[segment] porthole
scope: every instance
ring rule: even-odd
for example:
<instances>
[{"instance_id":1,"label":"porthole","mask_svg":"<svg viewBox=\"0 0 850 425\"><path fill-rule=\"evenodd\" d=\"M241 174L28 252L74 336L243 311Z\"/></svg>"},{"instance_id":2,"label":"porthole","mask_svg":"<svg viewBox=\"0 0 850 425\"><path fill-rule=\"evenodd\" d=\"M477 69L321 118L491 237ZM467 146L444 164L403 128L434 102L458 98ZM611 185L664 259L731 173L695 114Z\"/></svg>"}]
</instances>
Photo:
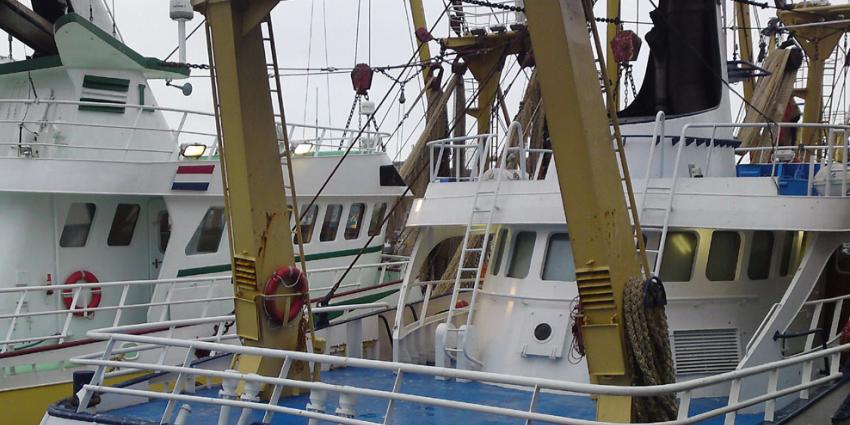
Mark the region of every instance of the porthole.
<instances>
[{"instance_id":1,"label":"porthole","mask_svg":"<svg viewBox=\"0 0 850 425\"><path fill-rule=\"evenodd\" d=\"M550 338L552 334L552 330L551 326L547 323L540 323L535 327L534 332L534 337L540 342L545 342Z\"/></svg>"}]
</instances>

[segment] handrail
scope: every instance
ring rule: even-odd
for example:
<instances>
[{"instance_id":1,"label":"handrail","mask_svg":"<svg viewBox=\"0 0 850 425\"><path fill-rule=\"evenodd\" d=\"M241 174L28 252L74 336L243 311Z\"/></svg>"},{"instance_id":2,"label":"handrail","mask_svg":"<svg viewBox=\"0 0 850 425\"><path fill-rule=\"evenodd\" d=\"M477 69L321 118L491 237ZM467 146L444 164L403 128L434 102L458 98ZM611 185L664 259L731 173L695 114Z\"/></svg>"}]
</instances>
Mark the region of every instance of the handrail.
<instances>
[{"instance_id":1,"label":"handrail","mask_svg":"<svg viewBox=\"0 0 850 425\"><path fill-rule=\"evenodd\" d=\"M479 413L489 413L532 420L578 425L599 425L604 423L573 418L545 415L529 410L499 408L438 398L401 393L397 387L391 391L330 384L244 374L233 371L220 371L195 368L188 365L176 366L110 360L112 347L117 342L129 342L187 349L191 353L197 350L207 350L222 354L242 354L282 359L285 367L295 361L312 362L330 366L353 367L394 372L398 374L412 373L428 376L478 381L500 385L507 385L542 391L562 391L587 395L611 395L641 397L675 394L680 398L679 417L675 420L657 424L689 424L721 415L734 416L739 409L766 402L765 419L772 419L776 404L769 401L839 379L842 375L838 369L838 358L842 352L850 350L850 344L820 350L799 356L683 382L643 387L627 387L563 381L486 372L364 359L350 358L319 354L141 335L134 333L150 328L153 324L142 324L89 331L88 337L110 341L110 345L100 358L73 358L72 363L99 367L91 384L85 386L79 410L84 411L92 392L119 393L128 389L115 389L101 385L106 367L121 367L139 370L154 370L186 375L211 377L267 384L276 387L292 387L368 396L419 403L433 406L457 408ZM779 389L774 383L750 399L738 400L738 392L744 379L768 372L773 379L782 369L803 366L828 357L830 361L830 369L827 375L813 380L804 380L799 384ZM689 405L694 391L711 386L730 384L731 388L728 404L694 416L688 416ZM233 320L233 315L210 318L163 322L157 325L176 326L193 325ZM139 390L135 395L176 400L177 392L170 394ZM272 411L277 408L274 400L269 404L257 403L249 407L253 409ZM213 404L222 404L220 399L201 397L192 401Z\"/></svg>"},{"instance_id":2,"label":"handrail","mask_svg":"<svg viewBox=\"0 0 850 425\"><path fill-rule=\"evenodd\" d=\"M104 107L103 103L86 101L47 99L0 99L0 104L47 105L45 116L40 119L27 119L25 114L21 119L1 119L0 124L29 125L41 126L37 133L48 133L60 127L79 127L115 130L132 130L124 148L112 147L81 147L71 144L63 144L28 142L19 139L14 143L5 142L1 144L22 148L33 146L42 146L60 149L78 149L110 151L167 153L165 154L176 155L181 136L194 136L203 140L188 140L193 144L203 144L207 146L207 158L211 158L215 155L217 134L213 123L204 121L200 128L209 128L210 130L188 129L187 118L212 120L215 116L210 112L150 105L123 103L109 104L109 106L137 111L134 120L117 119L115 124L99 122L68 121L58 119L46 119L52 105L67 106L83 106ZM307 144L312 146L309 150L314 157L321 153L339 150L340 142L357 140L356 134L347 129L307 124L286 123L287 131L293 144ZM168 134L174 140L173 149L156 149L134 148L130 146L135 134L140 131ZM139 122L143 112L153 112L178 114L178 124L173 128L169 126L140 126ZM380 152L382 143L365 143L371 140L379 141L391 137L389 133L373 131L364 131L361 136L361 150L367 153ZM315 137L293 137L297 129L306 134L315 131ZM33 157L19 152L18 156ZM279 141L284 140L279 133Z\"/></svg>"},{"instance_id":3,"label":"handrail","mask_svg":"<svg viewBox=\"0 0 850 425\"><path fill-rule=\"evenodd\" d=\"M481 176L481 172L488 169L503 169L509 171L516 171L521 180L536 180L540 178L544 156L552 153L552 149L534 148L527 147L520 124L514 121L508 129L506 139L500 144L496 145L491 142L495 140L495 134L486 134L455 137L431 141L426 144L429 149L429 182L438 182L444 179L451 179L455 182L476 182ZM457 162L451 161L455 168L452 175L440 175L439 171L443 164L443 157L448 153L455 155L465 154L469 150L474 150L474 157L467 159L467 164L477 165L469 170L470 176L464 176L462 171L468 171L457 166ZM503 156L513 154L518 153L517 163L509 168L500 163ZM527 171L526 157L532 154L539 154L531 174ZM498 150L501 145L502 152L496 156L490 156L491 147ZM512 140L518 138L518 146L510 146Z\"/></svg>"},{"instance_id":4,"label":"handrail","mask_svg":"<svg viewBox=\"0 0 850 425\"><path fill-rule=\"evenodd\" d=\"M55 340L60 344L70 337L69 329L75 314L89 315L98 312L115 312L114 325L119 324L122 315L127 311L141 309L162 308L159 320L165 320L170 306L203 305L202 316L206 316L210 306L216 302L232 302L233 296L213 296L214 288L231 281L232 276L228 274L223 276L209 276L105 282L15 287L0 288L0 296L17 297L11 312L0 311L0 323L7 321L8 328L0 326L0 330L6 337L0 336L0 353L5 353L13 350L13 345L30 342L39 342ZM368 287L366 279L371 279L373 275L363 276L366 271L374 271L377 275L372 283L381 283L385 281L388 272L404 273L410 261L408 257L394 256L393 261L370 264L358 264L352 267L348 286L359 288ZM49 291L55 292L57 297L71 298L72 309L50 309L24 312L22 308L30 295ZM56 326L47 326L46 332L13 338L17 322L22 318L56 316L65 318ZM117 304L92 307L78 305L85 292L91 290L105 290L111 288L119 288L121 293ZM167 286L165 297L155 299L150 298L140 302L129 303L127 299L130 290L134 288L151 288L152 293L161 286ZM187 299L172 300L172 295L176 289L200 283L209 285L209 290ZM333 274L333 281L349 267L341 266L312 269L307 271L308 280L316 282L315 275ZM328 288L310 288L310 293L329 289Z\"/></svg>"}]
</instances>

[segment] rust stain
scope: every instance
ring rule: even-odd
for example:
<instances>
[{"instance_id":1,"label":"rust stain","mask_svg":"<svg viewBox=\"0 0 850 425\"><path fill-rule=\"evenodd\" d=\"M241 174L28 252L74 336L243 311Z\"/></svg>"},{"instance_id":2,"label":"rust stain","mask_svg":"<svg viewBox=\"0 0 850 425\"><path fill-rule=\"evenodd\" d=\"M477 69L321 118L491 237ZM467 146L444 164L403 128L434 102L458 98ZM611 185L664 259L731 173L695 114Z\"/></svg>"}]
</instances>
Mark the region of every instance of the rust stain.
<instances>
[{"instance_id":1,"label":"rust stain","mask_svg":"<svg viewBox=\"0 0 850 425\"><path fill-rule=\"evenodd\" d=\"M264 228L260 240L260 244L257 257L262 259L268 242L268 234L271 228L271 224L274 219L278 214L278 212L271 212L273 213L266 212L266 220Z\"/></svg>"}]
</instances>

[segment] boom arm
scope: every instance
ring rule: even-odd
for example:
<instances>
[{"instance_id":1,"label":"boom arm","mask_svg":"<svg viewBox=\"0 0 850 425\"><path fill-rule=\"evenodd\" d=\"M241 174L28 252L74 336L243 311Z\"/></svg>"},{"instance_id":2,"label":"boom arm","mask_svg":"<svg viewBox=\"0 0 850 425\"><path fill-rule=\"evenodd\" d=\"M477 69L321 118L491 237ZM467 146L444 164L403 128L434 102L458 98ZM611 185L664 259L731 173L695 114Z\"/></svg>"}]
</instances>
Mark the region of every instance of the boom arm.
<instances>
[{"instance_id":1,"label":"boom arm","mask_svg":"<svg viewBox=\"0 0 850 425\"><path fill-rule=\"evenodd\" d=\"M623 323L623 290L627 280L640 276L640 265L637 258L622 186L612 145L612 137L599 89L598 76L587 32L587 22L581 0L535 0L524 3L537 68L562 198L573 250L579 294L585 317L582 333L585 340L588 367L592 382L617 385L631 385L632 381L627 359ZM630 422L631 401L629 397L599 397L597 404L597 419L618 422Z\"/></svg>"},{"instance_id":2,"label":"boom arm","mask_svg":"<svg viewBox=\"0 0 850 425\"><path fill-rule=\"evenodd\" d=\"M208 24L213 66L221 129L221 155L231 246L237 332L246 345L292 350L298 347L300 317L276 327L267 317L263 308L263 291L266 281L282 266L294 266L291 235L285 200L285 193L270 90L265 48L260 23L279 1L193 0L193 6L205 15ZM242 372L277 376L281 363L276 359L240 355L236 367Z\"/></svg>"}]
</instances>

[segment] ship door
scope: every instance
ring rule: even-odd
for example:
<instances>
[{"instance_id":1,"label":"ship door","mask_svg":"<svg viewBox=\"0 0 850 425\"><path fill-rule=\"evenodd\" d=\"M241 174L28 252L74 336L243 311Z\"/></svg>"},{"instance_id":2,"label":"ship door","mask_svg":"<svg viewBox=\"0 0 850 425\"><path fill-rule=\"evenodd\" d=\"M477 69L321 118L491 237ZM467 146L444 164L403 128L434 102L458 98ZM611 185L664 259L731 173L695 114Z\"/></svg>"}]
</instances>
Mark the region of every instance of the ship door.
<instances>
[{"instance_id":1,"label":"ship door","mask_svg":"<svg viewBox=\"0 0 850 425\"><path fill-rule=\"evenodd\" d=\"M166 205L162 199L154 199L149 202L148 208L149 220L149 257L150 261L149 268L149 279L155 279L159 278L165 253L171 233L171 220Z\"/></svg>"}]
</instances>

